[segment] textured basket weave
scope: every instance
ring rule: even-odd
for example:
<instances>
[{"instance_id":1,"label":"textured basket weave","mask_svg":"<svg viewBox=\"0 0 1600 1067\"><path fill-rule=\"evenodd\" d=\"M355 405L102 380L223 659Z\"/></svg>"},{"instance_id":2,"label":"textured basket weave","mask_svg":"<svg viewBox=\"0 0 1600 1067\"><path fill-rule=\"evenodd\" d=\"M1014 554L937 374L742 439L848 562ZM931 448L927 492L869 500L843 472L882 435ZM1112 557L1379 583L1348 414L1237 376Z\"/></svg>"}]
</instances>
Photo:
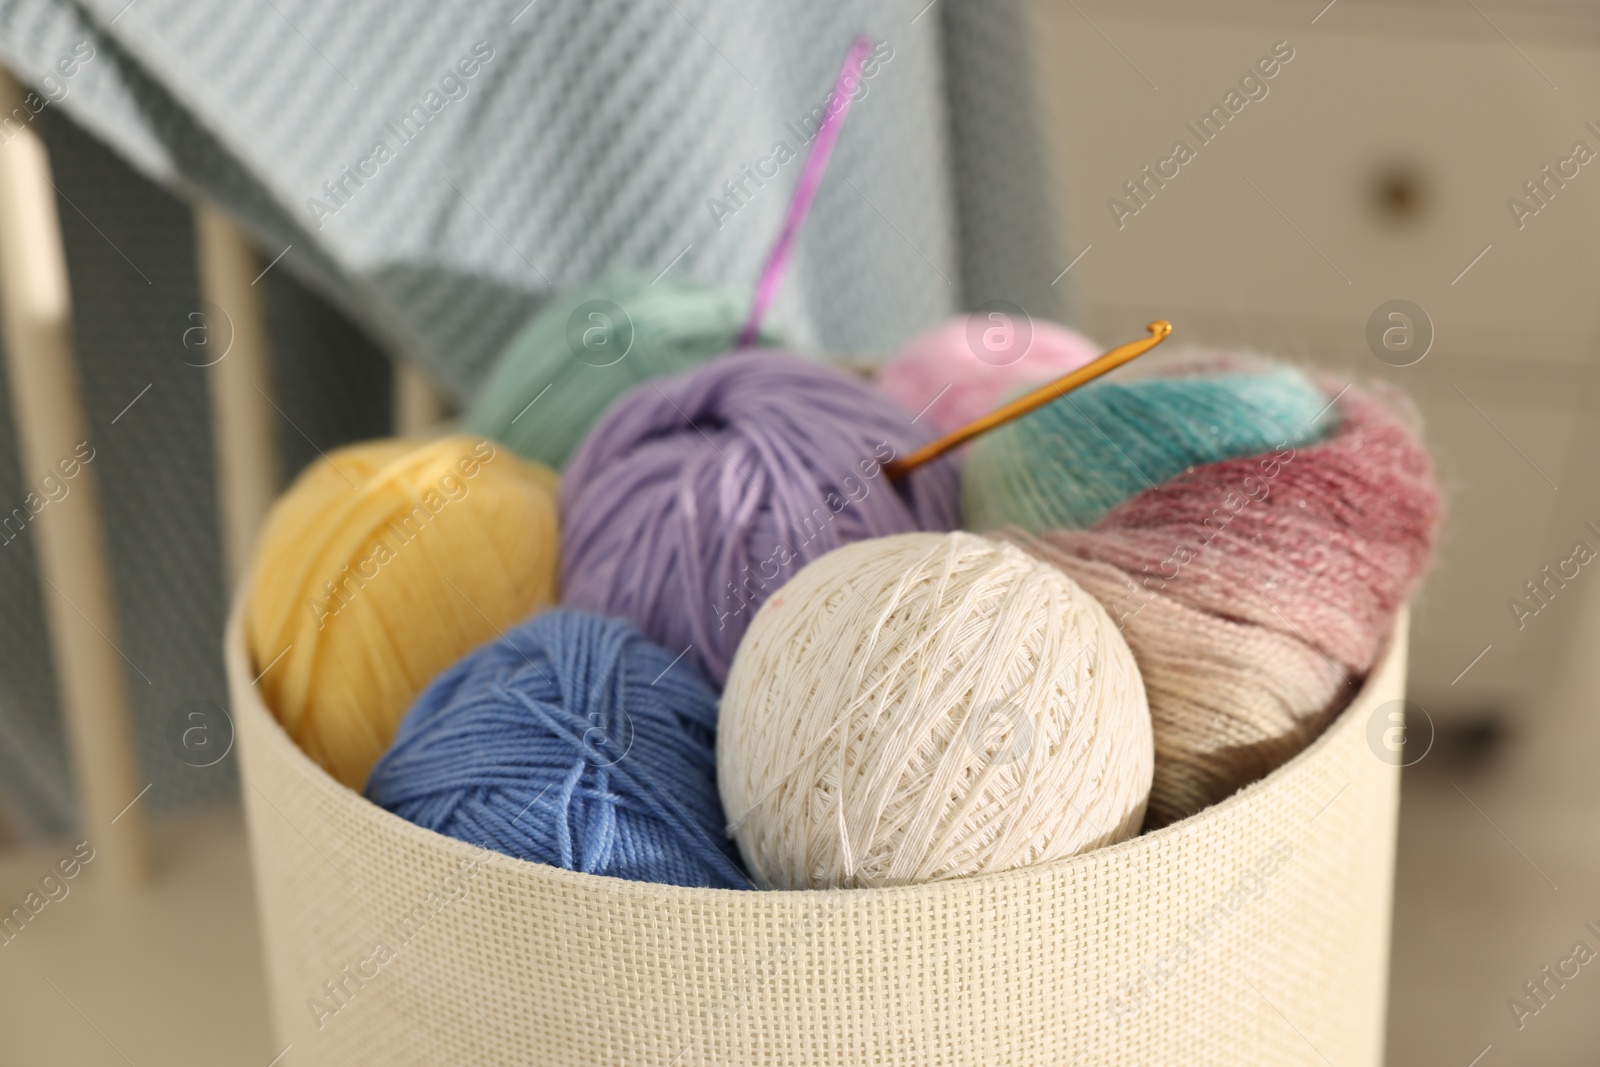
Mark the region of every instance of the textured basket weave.
<instances>
[{"instance_id":1,"label":"textured basket weave","mask_svg":"<svg viewBox=\"0 0 1600 1067\"><path fill-rule=\"evenodd\" d=\"M1196 816L1129 842L1042 867L917 887L837 892L747 892L687 889L581 875L484 852L399 820L336 783L298 751L259 700L236 609L227 638L227 664L245 777L244 791L278 1032L293 1064L652 1065L1172 1065L1372 1065L1381 1062L1399 771L1369 751L1365 727L1375 707L1402 696L1406 643L1398 638L1353 703L1312 747L1266 779Z\"/></svg>"}]
</instances>

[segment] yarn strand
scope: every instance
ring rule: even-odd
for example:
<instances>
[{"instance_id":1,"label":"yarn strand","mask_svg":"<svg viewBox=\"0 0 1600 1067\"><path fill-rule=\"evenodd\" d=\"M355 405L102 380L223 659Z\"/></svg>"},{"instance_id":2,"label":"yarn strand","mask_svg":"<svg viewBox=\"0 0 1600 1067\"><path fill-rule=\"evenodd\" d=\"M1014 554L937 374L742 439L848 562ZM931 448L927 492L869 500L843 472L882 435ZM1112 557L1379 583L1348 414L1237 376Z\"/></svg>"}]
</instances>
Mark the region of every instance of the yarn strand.
<instances>
[{"instance_id":1,"label":"yarn strand","mask_svg":"<svg viewBox=\"0 0 1600 1067\"><path fill-rule=\"evenodd\" d=\"M834 551L809 564L761 609L741 644L724 692L717 755L719 786L742 855L759 882L778 888L881 887L1000 871L1071 855L1133 835L1143 818L1152 768L1152 736L1144 689L1131 653L1099 603L1059 571L1015 549L966 533L912 533L863 541Z\"/></svg>"},{"instance_id":2,"label":"yarn strand","mask_svg":"<svg viewBox=\"0 0 1600 1067\"><path fill-rule=\"evenodd\" d=\"M747 888L751 883L738 868L715 789L713 742L716 725L716 695L702 677L623 621L554 609L535 616L457 662L420 696L366 786L369 799L419 825L517 857L586 873L691 886Z\"/></svg>"},{"instance_id":3,"label":"yarn strand","mask_svg":"<svg viewBox=\"0 0 1600 1067\"><path fill-rule=\"evenodd\" d=\"M1155 773L1148 822L1157 827L1194 813L1267 774L1307 745L1349 698L1381 652L1396 610L1413 591L1430 554L1442 507L1427 454L1401 419L1371 394L1352 388L1338 403L1338 429L1321 442L1201 465L1117 505L1086 530L1056 529L1033 535L1011 527L996 533L1062 570L1103 602L1131 646L1146 684L1155 731Z\"/></svg>"}]
</instances>

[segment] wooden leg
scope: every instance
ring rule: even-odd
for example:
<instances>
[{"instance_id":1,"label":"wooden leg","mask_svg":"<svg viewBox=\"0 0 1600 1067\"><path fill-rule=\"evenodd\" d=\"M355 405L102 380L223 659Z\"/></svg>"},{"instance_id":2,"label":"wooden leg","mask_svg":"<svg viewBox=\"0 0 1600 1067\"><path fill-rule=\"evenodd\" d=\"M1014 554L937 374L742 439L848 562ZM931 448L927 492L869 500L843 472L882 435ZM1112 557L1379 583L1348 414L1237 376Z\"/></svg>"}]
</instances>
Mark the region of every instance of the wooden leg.
<instances>
[{"instance_id":1,"label":"wooden leg","mask_svg":"<svg viewBox=\"0 0 1600 1067\"><path fill-rule=\"evenodd\" d=\"M215 359L205 370L209 380L226 582L230 590L236 587L252 556L255 540L278 490L280 477L275 434L276 413L265 312L261 264L247 238L227 216L203 204L195 209L197 257L203 297L213 306L195 313Z\"/></svg>"},{"instance_id":2,"label":"wooden leg","mask_svg":"<svg viewBox=\"0 0 1600 1067\"><path fill-rule=\"evenodd\" d=\"M41 591L79 798L81 831L97 851L95 869L120 886L136 885L149 875L149 848L141 794L149 781L139 775L133 747L126 661L114 607L93 443L80 395L72 334L71 303L56 201L45 147L31 126L22 125L0 149L0 309L4 322L4 344L25 484L33 485L49 471L59 479L75 464L70 496L42 508L28 526L44 586ZM0 71L0 107L6 114L23 105L23 91L10 76Z\"/></svg>"},{"instance_id":3,"label":"wooden leg","mask_svg":"<svg viewBox=\"0 0 1600 1067\"><path fill-rule=\"evenodd\" d=\"M426 374L407 361L395 360L393 433L398 436L413 436L422 435L436 428L446 415L446 404L438 389Z\"/></svg>"}]
</instances>

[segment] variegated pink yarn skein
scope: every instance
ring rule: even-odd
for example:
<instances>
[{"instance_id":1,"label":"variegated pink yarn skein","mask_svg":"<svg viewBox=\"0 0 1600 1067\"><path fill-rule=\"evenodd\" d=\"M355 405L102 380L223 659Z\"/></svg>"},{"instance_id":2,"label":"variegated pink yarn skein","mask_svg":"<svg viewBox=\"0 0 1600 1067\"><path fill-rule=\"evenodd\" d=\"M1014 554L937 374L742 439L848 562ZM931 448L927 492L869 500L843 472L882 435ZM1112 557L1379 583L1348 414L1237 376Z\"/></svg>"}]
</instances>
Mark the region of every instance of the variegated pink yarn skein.
<instances>
[{"instance_id":1,"label":"variegated pink yarn skein","mask_svg":"<svg viewBox=\"0 0 1600 1067\"><path fill-rule=\"evenodd\" d=\"M1095 359L1102 351L1093 341L1070 329L1044 320L1013 322L1007 316L993 322L977 314L948 319L909 341L877 374L876 385L921 422L942 433L964 425L994 409L1015 392L1057 378Z\"/></svg>"},{"instance_id":2,"label":"variegated pink yarn skein","mask_svg":"<svg viewBox=\"0 0 1600 1067\"><path fill-rule=\"evenodd\" d=\"M1385 644L1396 612L1412 592L1430 556L1442 512L1430 458L1404 421L1378 398L1353 388L1340 401L1341 425L1328 439L1311 446L1208 464L1121 503L1088 530L1054 530L1036 537L1011 529L999 534L1060 567L1103 603L1132 648L1145 680L1154 725L1155 769L1147 826L1165 825L1216 802L1281 765L1309 743L1355 692Z\"/></svg>"}]
</instances>

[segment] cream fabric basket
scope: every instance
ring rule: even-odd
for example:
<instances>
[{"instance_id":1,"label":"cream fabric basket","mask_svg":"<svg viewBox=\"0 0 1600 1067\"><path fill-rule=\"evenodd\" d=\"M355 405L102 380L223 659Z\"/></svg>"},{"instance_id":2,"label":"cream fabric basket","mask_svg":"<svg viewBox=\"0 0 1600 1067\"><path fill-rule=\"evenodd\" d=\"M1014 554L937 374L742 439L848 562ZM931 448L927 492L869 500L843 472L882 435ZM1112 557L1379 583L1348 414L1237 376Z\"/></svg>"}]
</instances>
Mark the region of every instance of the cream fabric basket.
<instances>
[{"instance_id":1,"label":"cream fabric basket","mask_svg":"<svg viewBox=\"0 0 1600 1067\"><path fill-rule=\"evenodd\" d=\"M581 875L481 851L392 817L322 773L283 733L257 695L237 607L225 640L274 1013L287 1064L628 1065L1119 1065L1375 1065L1382 1060L1399 771L1369 751L1366 726L1376 708L1403 695L1406 623L1359 696L1312 747L1269 777L1197 816L1132 841L1036 869L904 889L822 892L694 890Z\"/></svg>"}]
</instances>

